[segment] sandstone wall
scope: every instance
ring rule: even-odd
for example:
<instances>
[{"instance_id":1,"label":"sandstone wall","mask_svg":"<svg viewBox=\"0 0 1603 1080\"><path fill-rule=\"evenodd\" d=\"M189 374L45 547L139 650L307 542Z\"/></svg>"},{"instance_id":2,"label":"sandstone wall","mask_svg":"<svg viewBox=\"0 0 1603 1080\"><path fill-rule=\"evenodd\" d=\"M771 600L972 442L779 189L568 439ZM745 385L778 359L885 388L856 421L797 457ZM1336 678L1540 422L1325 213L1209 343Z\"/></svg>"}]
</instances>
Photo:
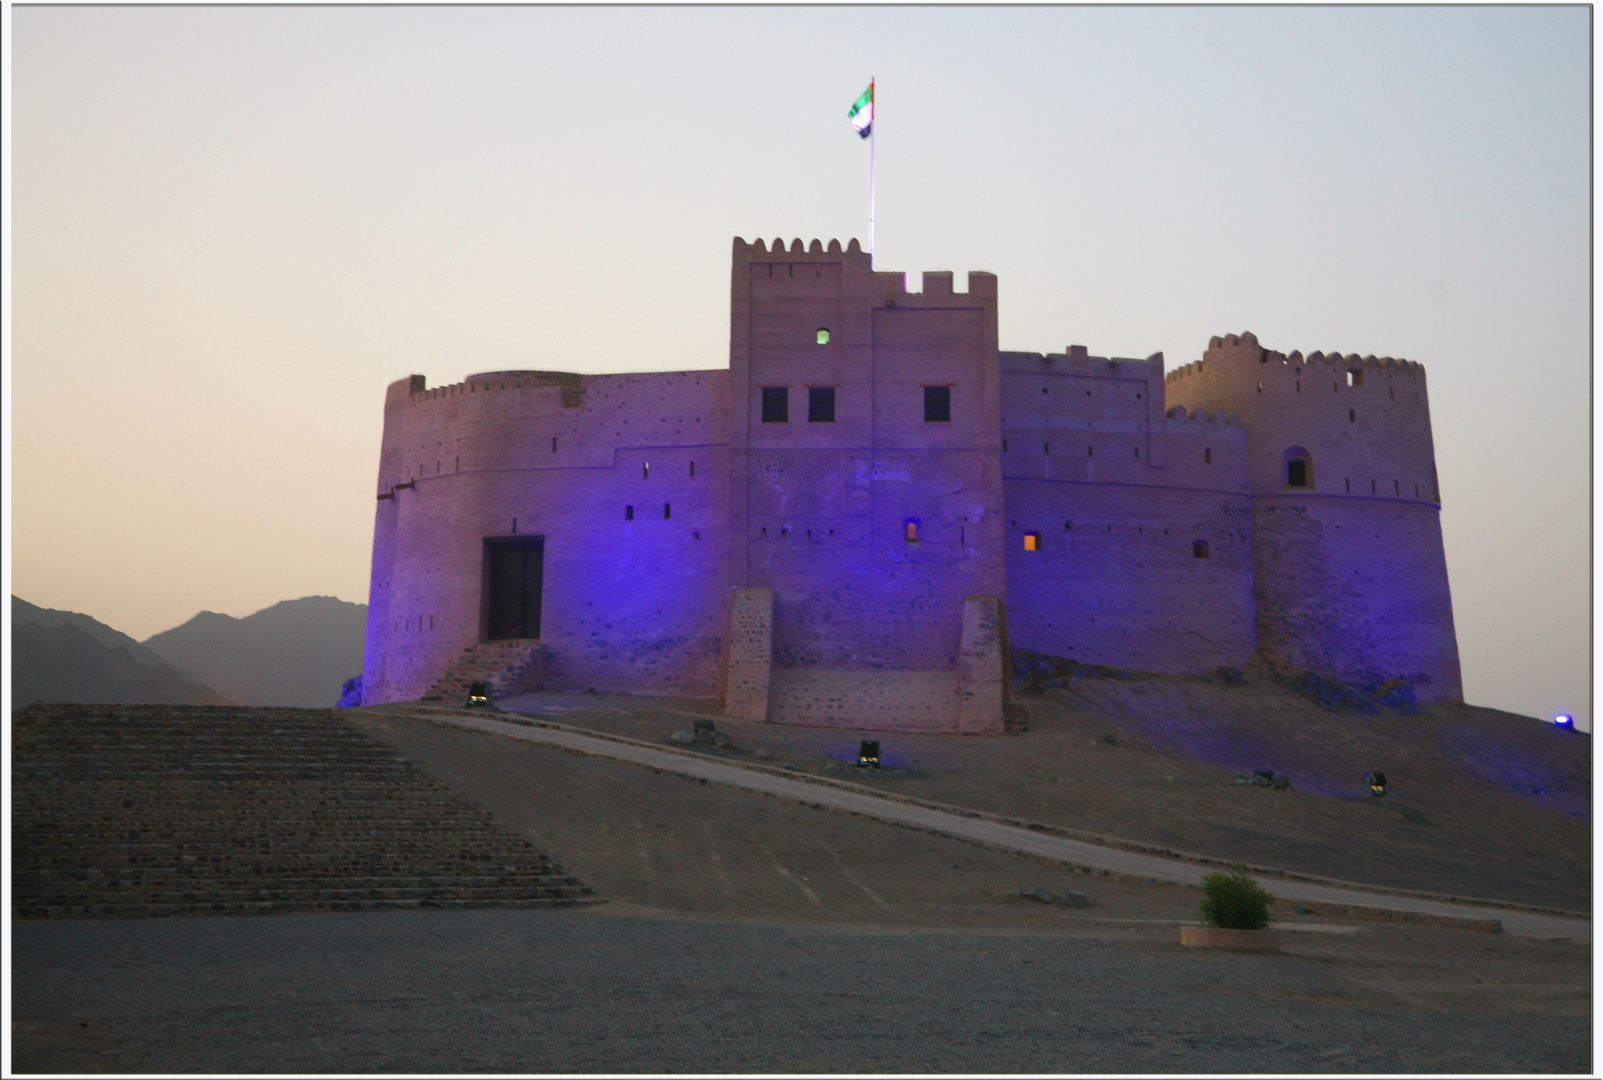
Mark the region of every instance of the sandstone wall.
<instances>
[{"instance_id":1,"label":"sandstone wall","mask_svg":"<svg viewBox=\"0 0 1603 1080\"><path fill-rule=\"evenodd\" d=\"M1254 501L1255 582L1259 644L1267 658L1361 682L1401 676L1411 680L1421 701L1461 701L1461 680L1439 521L1440 507L1424 368L1417 363L1370 356L1270 351L1248 334L1213 339L1202 360L1171 372L1166 384L1171 405L1236 412L1250 439L1249 482ZM1292 484L1291 460L1305 460L1303 485Z\"/></svg>"},{"instance_id":2,"label":"sandstone wall","mask_svg":"<svg viewBox=\"0 0 1603 1080\"><path fill-rule=\"evenodd\" d=\"M430 391L418 375L390 387L380 472L364 693L367 702L417 699L466 647L482 639L487 629L485 540L540 535L545 543L541 636L550 652L545 677L549 687L715 695L724 618L727 475L725 371L583 377L564 373L494 373Z\"/></svg>"},{"instance_id":3,"label":"sandstone wall","mask_svg":"<svg viewBox=\"0 0 1603 1080\"><path fill-rule=\"evenodd\" d=\"M1141 361L1090 357L1082 346L1061 354L1002 353L1003 419L1010 633L1015 646L1090 663L1168 673L1193 673L1247 661L1255 645L1246 433L1233 417L1218 413L1165 415L1162 354Z\"/></svg>"},{"instance_id":4,"label":"sandstone wall","mask_svg":"<svg viewBox=\"0 0 1603 1080\"><path fill-rule=\"evenodd\" d=\"M874 272L858 246L737 242L734 246L731 324L729 581L732 588L770 588L774 594L774 720L819 724L833 717L874 726L956 730L959 716L958 668L965 595L1004 596L995 277L973 272L967 293L954 292L951 273L925 273L921 292L907 292L904 274ZM926 421L925 386L945 387L950 399L950 420ZM785 387L789 414L783 422L763 420L763 389ZM815 386L834 390L834 420L810 420L809 391Z\"/></svg>"}]
</instances>

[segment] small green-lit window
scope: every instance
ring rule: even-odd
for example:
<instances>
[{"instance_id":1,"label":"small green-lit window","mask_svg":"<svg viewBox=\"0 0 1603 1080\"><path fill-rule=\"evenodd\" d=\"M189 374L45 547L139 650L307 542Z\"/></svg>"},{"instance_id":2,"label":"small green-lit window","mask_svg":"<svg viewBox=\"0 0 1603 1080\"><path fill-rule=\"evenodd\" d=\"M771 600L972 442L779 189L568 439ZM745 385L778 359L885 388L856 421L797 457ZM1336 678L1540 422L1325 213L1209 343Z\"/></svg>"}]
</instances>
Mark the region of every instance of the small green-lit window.
<instances>
[{"instance_id":1,"label":"small green-lit window","mask_svg":"<svg viewBox=\"0 0 1603 1080\"><path fill-rule=\"evenodd\" d=\"M827 345L830 341L830 332L827 328L819 327L816 332L816 343L819 345Z\"/></svg>"}]
</instances>

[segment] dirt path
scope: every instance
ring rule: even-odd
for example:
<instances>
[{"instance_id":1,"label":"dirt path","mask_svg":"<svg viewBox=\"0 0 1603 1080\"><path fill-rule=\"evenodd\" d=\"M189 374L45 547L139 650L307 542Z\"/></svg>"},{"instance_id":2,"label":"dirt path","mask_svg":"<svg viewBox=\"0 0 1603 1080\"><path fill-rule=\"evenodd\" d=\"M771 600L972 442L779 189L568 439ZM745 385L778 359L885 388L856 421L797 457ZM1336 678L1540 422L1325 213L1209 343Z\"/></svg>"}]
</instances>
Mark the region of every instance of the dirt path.
<instances>
[{"instance_id":1,"label":"dirt path","mask_svg":"<svg viewBox=\"0 0 1603 1080\"><path fill-rule=\"evenodd\" d=\"M864 780L854 763L860 738L879 738L887 769L866 782L939 802L1162 846L1343 880L1464 897L1485 897L1584 913L1591 908L1591 861L1590 802L1590 738L1493 710L1456 706L1370 717L1333 714L1263 681L1228 687L1200 680L1155 677L1139 680L1093 680L1024 699L1031 713L1028 734L990 738L798 728L726 720L706 701L543 693L509 700L506 709L660 744L701 716L733 736L737 758L792 764L802 773ZM1234 783L1235 775L1265 766L1290 775L1293 788L1279 791ZM1375 800L1362 788L1363 773L1376 767L1387 773L1392 794Z\"/></svg>"}]
</instances>

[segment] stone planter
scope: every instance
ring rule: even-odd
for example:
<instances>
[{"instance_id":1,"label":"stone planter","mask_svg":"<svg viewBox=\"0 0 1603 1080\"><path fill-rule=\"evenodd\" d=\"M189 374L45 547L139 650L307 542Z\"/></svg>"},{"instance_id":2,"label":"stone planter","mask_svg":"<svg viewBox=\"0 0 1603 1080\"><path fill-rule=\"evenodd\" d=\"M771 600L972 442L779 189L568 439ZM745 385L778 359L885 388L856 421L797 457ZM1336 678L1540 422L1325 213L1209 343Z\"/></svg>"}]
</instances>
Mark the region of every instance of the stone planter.
<instances>
[{"instance_id":1,"label":"stone planter","mask_svg":"<svg viewBox=\"0 0 1603 1080\"><path fill-rule=\"evenodd\" d=\"M1251 930L1196 926L1183 926L1181 930L1181 944L1188 947L1217 949L1246 952L1280 952L1280 938L1277 931L1265 929Z\"/></svg>"}]
</instances>

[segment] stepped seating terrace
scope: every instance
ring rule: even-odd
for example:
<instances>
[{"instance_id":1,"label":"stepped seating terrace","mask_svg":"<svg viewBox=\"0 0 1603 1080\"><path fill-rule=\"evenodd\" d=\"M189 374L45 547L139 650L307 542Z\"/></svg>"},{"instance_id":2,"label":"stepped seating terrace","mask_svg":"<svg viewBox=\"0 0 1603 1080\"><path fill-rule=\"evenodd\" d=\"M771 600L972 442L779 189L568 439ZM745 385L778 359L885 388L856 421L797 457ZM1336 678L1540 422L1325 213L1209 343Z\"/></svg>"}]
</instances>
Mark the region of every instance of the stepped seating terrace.
<instances>
[{"instance_id":1,"label":"stepped seating terrace","mask_svg":"<svg viewBox=\"0 0 1603 1080\"><path fill-rule=\"evenodd\" d=\"M13 725L13 915L20 918L201 915L421 907L552 907L597 902L594 892L479 807L402 759L331 710L182 706L34 705L15 715Z\"/></svg>"}]
</instances>

